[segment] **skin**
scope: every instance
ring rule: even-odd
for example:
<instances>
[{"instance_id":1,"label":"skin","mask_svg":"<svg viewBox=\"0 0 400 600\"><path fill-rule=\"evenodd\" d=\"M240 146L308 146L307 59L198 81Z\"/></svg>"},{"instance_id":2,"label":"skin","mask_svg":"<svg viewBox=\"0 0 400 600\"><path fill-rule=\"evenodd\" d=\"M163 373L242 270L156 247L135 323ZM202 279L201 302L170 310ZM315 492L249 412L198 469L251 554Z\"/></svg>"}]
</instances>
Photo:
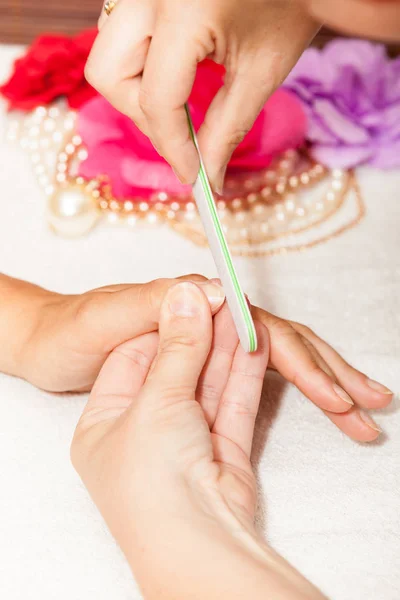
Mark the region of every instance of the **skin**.
<instances>
[{"instance_id":1,"label":"skin","mask_svg":"<svg viewBox=\"0 0 400 600\"><path fill-rule=\"evenodd\" d=\"M256 354L248 355L237 345L223 365L214 349L230 346L235 331L226 306L215 316L214 335L211 309L203 292L194 283L181 283L170 288L161 306L159 331L141 336L116 348L104 364L76 430L71 449L73 463L125 555L146 600L245 598L262 599L268 597L289 600L321 600L323 595L259 538L254 526L256 503L256 483L250 460L254 428L268 356L269 338L267 329L260 323L256 324L260 347ZM215 391L211 411L208 395L204 393L210 385Z\"/></svg>"},{"instance_id":2,"label":"skin","mask_svg":"<svg viewBox=\"0 0 400 600\"><path fill-rule=\"evenodd\" d=\"M91 389L106 359L115 348L138 336L158 330L160 307L166 293L178 280L162 279L143 284L114 285L90 291L80 295L61 295L0 274L0 349L0 371L20 377L45 390L54 392L87 391ZM356 440L366 442L377 439L380 428L368 417L367 410L384 408L392 400L392 393L383 385L369 380L367 376L352 367L330 346L304 325L283 320L260 308L252 307L254 317L268 329L270 340L268 367L276 370L286 379L294 384L346 434ZM223 346L214 345L212 349L213 365L220 365L222 369L231 361L238 343L235 331L231 328L229 336L223 337ZM220 302L223 292L217 281L210 282L198 275L189 275L182 279L203 283L204 293ZM207 414L212 415L215 390L205 381L203 393L209 395ZM336 385L351 397L354 404L349 404L338 395ZM216 331L224 326L220 319L215 323Z\"/></svg>"},{"instance_id":3,"label":"skin","mask_svg":"<svg viewBox=\"0 0 400 600\"><path fill-rule=\"evenodd\" d=\"M349 35L368 37L378 40L389 42L400 42L400 15L399 0L334 0L306 0L305 5L310 14L320 22L324 22L331 27Z\"/></svg>"},{"instance_id":4,"label":"skin","mask_svg":"<svg viewBox=\"0 0 400 600\"><path fill-rule=\"evenodd\" d=\"M225 83L211 104L199 133L199 143L209 177L216 191L221 191L226 167L233 151L252 126L257 115L272 92L279 86L320 27L297 0L193 0L120 0L108 18L103 11L99 23L100 32L87 63L86 76L90 83L119 110L133 119L136 124L150 139L158 151L170 164L183 183L193 183L197 175L199 160L189 134L184 105L190 95L198 62L208 57L226 67Z\"/></svg>"},{"instance_id":5,"label":"skin","mask_svg":"<svg viewBox=\"0 0 400 600\"><path fill-rule=\"evenodd\" d=\"M193 183L197 175L199 162L189 134L184 107L192 87L198 62L208 57L226 67L225 83L212 102L199 132L200 147L211 183L217 192L222 193L224 176L230 156L252 126L264 103L286 77L323 23L349 35L368 36L378 40L398 42L400 38L400 19L399 0L228 0L120 0L109 17L102 11L99 21L100 32L87 63L86 76L90 83L124 114L128 115L149 138L158 151L170 164L182 183Z\"/></svg>"}]
</instances>

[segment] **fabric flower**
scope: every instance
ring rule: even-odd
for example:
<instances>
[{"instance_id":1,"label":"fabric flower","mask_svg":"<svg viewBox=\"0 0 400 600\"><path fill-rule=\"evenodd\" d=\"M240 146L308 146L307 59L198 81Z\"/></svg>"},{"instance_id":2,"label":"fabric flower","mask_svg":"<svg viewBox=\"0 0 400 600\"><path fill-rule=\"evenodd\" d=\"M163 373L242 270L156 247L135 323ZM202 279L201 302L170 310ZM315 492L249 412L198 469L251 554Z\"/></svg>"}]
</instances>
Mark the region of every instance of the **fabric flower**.
<instances>
[{"instance_id":1,"label":"fabric flower","mask_svg":"<svg viewBox=\"0 0 400 600\"><path fill-rule=\"evenodd\" d=\"M114 194L121 198L149 195L156 190L164 190L170 193L180 193L184 190L167 163L158 154L146 136L142 134L131 120L117 111L102 97L97 97L80 109L78 116L78 131L88 149L88 158L80 166L80 174L87 178L93 178L100 174L105 174L110 177ZM267 166L273 156L287 149L297 147L304 142L306 119L300 103L292 93L280 89L268 101L252 129L234 153L230 165L230 169L245 171L259 170ZM209 104L222 84L224 72L223 68L206 59L199 65L196 79L189 102L194 125L197 129L202 123Z\"/></svg>"},{"instance_id":2,"label":"fabric flower","mask_svg":"<svg viewBox=\"0 0 400 600\"><path fill-rule=\"evenodd\" d=\"M312 144L312 152L315 158L329 167L348 168L364 163L379 168L392 168L400 165L400 58L393 60L387 58L385 46L359 40L338 40L330 43L321 51L312 48L306 51L285 82L285 87L296 93L301 101L308 117L308 127L307 138Z\"/></svg>"},{"instance_id":3,"label":"fabric flower","mask_svg":"<svg viewBox=\"0 0 400 600\"><path fill-rule=\"evenodd\" d=\"M35 41L24 56L16 60L13 73L8 81L0 89L1 94L8 100L10 109L29 111L41 105L45 105L61 96L66 96L70 108L78 108L96 94L95 90L87 83L84 77L84 67L97 33L95 29L89 29L72 38L59 35L43 35Z\"/></svg>"}]
</instances>

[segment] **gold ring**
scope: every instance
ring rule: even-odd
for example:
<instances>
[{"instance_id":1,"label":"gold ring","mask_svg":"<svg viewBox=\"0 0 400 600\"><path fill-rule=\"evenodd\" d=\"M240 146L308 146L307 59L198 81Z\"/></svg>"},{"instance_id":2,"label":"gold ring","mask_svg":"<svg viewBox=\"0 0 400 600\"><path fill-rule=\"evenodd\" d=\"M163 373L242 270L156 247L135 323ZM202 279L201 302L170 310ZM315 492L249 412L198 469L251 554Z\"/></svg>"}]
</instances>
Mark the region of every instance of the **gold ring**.
<instances>
[{"instance_id":1,"label":"gold ring","mask_svg":"<svg viewBox=\"0 0 400 600\"><path fill-rule=\"evenodd\" d=\"M104 8L104 12L105 12L107 16L109 16L115 7L117 3L117 0L109 0L105 3Z\"/></svg>"}]
</instances>

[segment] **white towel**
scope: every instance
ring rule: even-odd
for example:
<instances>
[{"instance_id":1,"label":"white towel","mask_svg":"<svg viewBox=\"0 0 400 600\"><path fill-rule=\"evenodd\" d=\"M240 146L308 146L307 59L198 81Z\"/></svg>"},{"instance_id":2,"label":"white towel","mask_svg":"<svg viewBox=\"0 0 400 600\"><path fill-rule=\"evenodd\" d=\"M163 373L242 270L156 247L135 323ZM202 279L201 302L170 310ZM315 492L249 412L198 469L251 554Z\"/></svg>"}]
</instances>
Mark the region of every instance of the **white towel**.
<instances>
[{"instance_id":1,"label":"white towel","mask_svg":"<svg viewBox=\"0 0 400 600\"><path fill-rule=\"evenodd\" d=\"M276 375L270 373L258 424L254 453L260 485L260 523L273 546L334 600L398 600L400 596L400 445L399 438L400 416L395 405L375 417L386 433L381 442L367 446L348 441L314 406ZM86 398L81 396L52 396L16 379L0 375L0 435L1 479L0 510L0 591L3 599L80 600L137 600L141 597L123 558L69 463L69 443ZM355 229L306 252L255 260L236 259L240 277L253 302L286 317L307 323L370 376L399 392L400 342L399 278L400 174L362 170L359 174L368 215ZM211 255L166 229L133 230L100 228L87 237L69 241L55 237L45 226L45 200L33 180L28 160L20 151L1 141L0 271L36 282L61 292L75 292L110 283L144 280L193 272L215 275ZM0 77L4 77L16 49L0 48Z\"/></svg>"}]
</instances>

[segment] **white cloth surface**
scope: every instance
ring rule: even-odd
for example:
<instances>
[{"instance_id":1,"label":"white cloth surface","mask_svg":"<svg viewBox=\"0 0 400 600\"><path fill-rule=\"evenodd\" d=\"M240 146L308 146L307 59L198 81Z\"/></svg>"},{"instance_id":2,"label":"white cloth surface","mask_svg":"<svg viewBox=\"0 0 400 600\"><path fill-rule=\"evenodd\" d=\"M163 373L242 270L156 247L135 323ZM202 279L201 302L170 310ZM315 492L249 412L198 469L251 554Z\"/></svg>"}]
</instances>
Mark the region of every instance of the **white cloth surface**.
<instances>
[{"instance_id":1,"label":"white cloth surface","mask_svg":"<svg viewBox=\"0 0 400 600\"><path fill-rule=\"evenodd\" d=\"M400 596L400 469L399 412L397 403L376 417L386 432L379 443L361 446L345 438L322 414L295 389L271 373L257 431L256 447L262 516L268 541L333 600L398 600ZM1 481L0 508L0 595L7 600L38 598L42 600L138 600L140 596L124 560L69 463L69 444L86 397L80 396L51 396L20 380L0 375L1 424L0 429ZM260 259L236 259L239 275L252 301L278 314L307 324L342 352L349 361L398 392L400 387L400 278L399 274L400 172L383 173L362 169L359 178L367 208L366 217L357 227L330 241L305 252ZM32 176L29 162L21 151L0 140L0 271L63 292L76 292L104 284L141 281L192 272L215 276L211 255L168 229L130 230L101 227L88 236L75 240L59 239L47 229L44 215L45 201ZM16 49L0 48L0 79L4 78ZM0 128L4 131L5 117L1 112Z\"/></svg>"}]
</instances>

